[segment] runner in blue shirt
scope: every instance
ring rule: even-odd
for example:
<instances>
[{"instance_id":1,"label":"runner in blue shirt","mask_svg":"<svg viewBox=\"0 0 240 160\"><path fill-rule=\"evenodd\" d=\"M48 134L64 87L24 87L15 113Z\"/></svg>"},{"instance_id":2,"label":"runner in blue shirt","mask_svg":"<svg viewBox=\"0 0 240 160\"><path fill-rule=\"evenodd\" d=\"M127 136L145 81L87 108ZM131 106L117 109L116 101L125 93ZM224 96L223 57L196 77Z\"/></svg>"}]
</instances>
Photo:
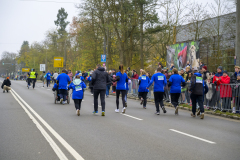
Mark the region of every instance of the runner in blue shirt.
<instances>
[{"instance_id":1,"label":"runner in blue shirt","mask_svg":"<svg viewBox=\"0 0 240 160\"><path fill-rule=\"evenodd\" d=\"M64 106L66 99L67 94L68 96L68 83L69 85L71 81L69 76L66 74L66 70L64 69L63 69L61 74L59 75L58 76L56 80L57 80L58 87L60 95L60 104L61 102Z\"/></svg>"},{"instance_id":2,"label":"runner in blue shirt","mask_svg":"<svg viewBox=\"0 0 240 160\"><path fill-rule=\"evenodd\" d=\"M148 78L146 75L146 73L143 69L142 71L142 75L143 76L139 77L139 88L138 90L139 94L139 98L141 101L140 105L143 105L143 108L146 109L147 99L147 95L149 91L147 88L147 87L150 82L149 76Z\"/></svg>"},{"instance_id":3,"label":"runner in blue shirt","mask_svg":"<svg viewBox=\"0 0 240 160\"><path fill-rule=\"evenodd\" d=\"M116 88L116 101L117 109L114 111L118 113L119 111L119 97L121 92L122 96L122 100L123 106L122 113L125 113L126 109L126 105L125 96L127 94L126 91L127 87L126 86L126 82L128 82L128 78L126 73L124 73L123 66L124 65L120 65L119 68L120 71L116 74L117 87Z\"/></svg>"},{"instance_id":4,"label":"runner in blue shirt","mask_svg":"<svg viewBox=\"0 0 240 160\"><path fill-rule=\"evenodd\" d=\"M49 86L50 88L50 83L52 74L51 74L49 70L46 75L47 84L47 88Z\"/></svg>"},{"instance_id":5,"label":"runner in blue shirt","mask_svg":"<svg viewBox=\"0 0 240 160\"><path fill-rule=\"evenodd\" d=\"M178 71L175 67L172 71L173 73L174 74L170 77L168 86L170 87L171 86L170 92L171 96L171 102L175 108L175 115L178 115L178 102L181 92L181 84L184 84L182 85L184 88L185 84L185 81L182 76L181 77L178 73Z\"/></svg>"},{"instance_id":6,"label":"runner in blue shirt","mask_svg":"<svg viewBox=\"0 0 240 160\"><path fill-rule=\"evenodd\" d=\"M167 82L165 75L161 73L162 70L160 66L158 69L157 67L157 73L155 73L152 77L150 82L147 87L147 89L151 86L154 81L154 96L156 109L156 113L154 113L158 115L160 114L159 105L159 103L164 113L166 113L166 109L165 109L163 101L164 87L166 86Z\"/></svg>"}]
</instances>

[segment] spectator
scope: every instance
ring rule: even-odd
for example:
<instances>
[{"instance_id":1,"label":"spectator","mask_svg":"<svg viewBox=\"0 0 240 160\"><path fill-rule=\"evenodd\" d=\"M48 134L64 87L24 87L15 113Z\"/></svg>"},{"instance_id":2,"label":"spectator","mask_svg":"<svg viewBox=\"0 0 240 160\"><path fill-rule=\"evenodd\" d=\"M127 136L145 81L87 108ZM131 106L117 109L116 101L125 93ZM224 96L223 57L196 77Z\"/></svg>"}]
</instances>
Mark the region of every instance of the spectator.
<instances>
[{"instance_id":1,"label":"spectator","mask_svg":"<svg viewBox=\"0 0 240 160\"><path fill-rule=\"evenodd\" d=\"M58 76L58 74L55 70L55 73L53 75L54 85L56 82L56 80ZM70 79L71 79L71 78L70 77Z\"/></svg>"},{"instance_id":2,"label":"spectator","mask_svg":"<svg viewBox=\"0 0 240 160\"><path fill-rule=\"evenodd\" d=\"M218 86L217 82L219 79L223 74L222 70L223 70L222 66L220 66L217 68L217 72L213 78L213 82L216 87L216 92L213 93L213 99L215 100L214 104L215 102L214 107L216 103L217 106L217 109L220 109L220 93L219 84Z\"/></svg>"},{"instance_id":3,"label":"spectator","mask_svg":"<svg viewBox=\"0 0 240 160\"><path fill-rule=\"evenodd\" d=\"M220 85L220 96L222 100L222 111L226 111L231 109L231 101L232 93L231 86L227 84L230 84L230 78L227 74L227 71L223 71L223 75L217 80L217 84Z\"/></svg>"},{"instance_id":4,"label":"spectator","mask_svg":"<svg viewBox=\"0 0 240 160\"><path fill-rule=\"evenodd\" d=\"M230 84L236 84L237 80L237 76L239 73L239 66L235 66L235 71L230 78ZM232 89L233 104L233 113L235 113L235 107L236 99L236 95L234 95L238 92L235 88L235 85L231 85Z\"/></svg>"},{"instance_id":5,"label":"spectator","mask_svg":"<svg viewBox=\"0 0 240 160\"><path fill-rule=\"evenodd\" d=\"M134 70L134 72L132 73L134 73L132 78L133 80L132 81L132 85L133 93L134 95L138 93L136 92L137 90L138 79L139 77L137 73L138 72Z\"/></svg>"},{"instance_id":6,"label":"spectator","mask_svg":"<svg viewBox=\"0 0 240 160\"><path fill-rule=\"evenodd\" d=\"M212 99L213 93L213 84L211 82L211 78L210 77L208 78L206 83L209 89L207 94L206 95L206 100L207 108L209 109Z\"/></svg>"},{"instance_id":7,"label":"spectator","mask_svg":"<svg viewBox=\"0 0 240 160\"><path fill-rule=\"evenodd\" d=\"M175 68L174 64L172 62L171 65L170 70L174 70L172 69Z\"/></svg>"},{"instance_id":8,"label":"spectator","mask_svg":"<svg viewBox=\"0 0 240 160\"><path fill-rule=\"evenodd\" d=\"M185 68L186 69L187 67L191 68L191 66L188 60L186 65Z\"/></svg>"},{"instance_id":9,"label":"spectator","mask_svg":"<svg viewBox=\"0 0 240 160\"><path fill-rule=\"evenodd\" d=\"M232 113L236 113L236 109L238 112L240 108L239 109L240 103L240 72L238 75L237 73L237 78L235 82L234 88L233 89L235 94L232 96L234 96L234 100L235 100L233 104L235 104L235 106L233 106L233 110Z\"/></svg>"},{"instance_id":10,"label":"spectator","mask_svg":"<svg viewBox=\"0 0 240 160\"><path fill-rule=\"evenodd\" d=\"M202 70L202 67L205 66L203 62L201 60L200 65L200 70Z\"/></svg>"},{"instance_id":11,"label":"spectator","mask_svg":"<svg viewBox=\"0 0 240 160\"><path fill-rule=\"evenodd\" d=\"M12 89L9 87L11 86L11 82L8 76L3 82L1 88L3 89L3 93L5 93L6 90L7 92Z\"/></svg>"},{"instance_id":12,"label":"spectator","mask_svg":"<svg viewBox=\"0 0 240 160\"><path fill-rule=\"evenodd\" d=\"M201 72L202 70L202 77L205 82L209 77L209 71L207 71L207 66L203 66Z\"/></svg>"}]
</instances>

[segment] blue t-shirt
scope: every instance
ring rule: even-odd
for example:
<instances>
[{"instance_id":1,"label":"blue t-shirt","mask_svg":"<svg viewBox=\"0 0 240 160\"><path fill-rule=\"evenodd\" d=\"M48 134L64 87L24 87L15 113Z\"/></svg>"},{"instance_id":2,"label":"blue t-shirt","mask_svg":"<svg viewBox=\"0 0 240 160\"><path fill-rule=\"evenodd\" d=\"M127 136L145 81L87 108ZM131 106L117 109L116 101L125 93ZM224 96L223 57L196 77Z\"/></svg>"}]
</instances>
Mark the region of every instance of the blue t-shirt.
<instances>
[{"instance_id":1,"label":"blue t-shirt","mask_svg":"<svg viewBox=\"0 0 240 160\"><path fill-rule=\"evenodd\" d=\"M72 83L68 86L70 87L68 88L73 90L72 95L72 99L83 99L83 89L87 87L86 86L84 82L82 81L79 85L75 85Z\"/></svg>"},{"instance_id":2,"label":"blue t-shirt","mask_svg":"<svg viewBox=\"0 0 240 160\"><path fill-rule=\"evenodd\" d=\"M148 91L147 87L150 81L149 77L145 76L147 75L141 75L143 76L139 77L139 80L141 80L141 82L139 86L138 92L149 92L149 89Z\"/></svg>"},{"instance_id":3,"label":"blue t-shirt","mask_svg":"<svg viewBox=\"0 0 240 160\"><path fill-rule=\"evenodd\" d=\"M166 86L167 82L165 75L159 72L157 73L155 73L152 77L150 82L147 87L148 89L152 84L154 81L154 92L164 92L164 87Z\"/></svg>"},{"instance_id":4,"label":"blue t-shirt","mask_svg":"<svg viewBox=\"0 0 240 160\"><path fill-rule=\"evenodd\" d=\"M126 84L126 79L128 79L127 74L125 73L121 74L123 73L119 72L115 75L120 77L120 80L118 81L117 82L116 90L126 90L127 89Z\"/></svg>"},{"instance_id":5,"label":"blue t-shirt","mask_svg":"<svg viewBox=\"0 0 240 160\"><path fill-rule=\"evenodd\" d=\"M185 81L182 76L181 76L177 74L174 74L170 77L169 82L172 82L171 89L170 88L170 93L181 93L181 83L184 82L185 82Z\"/></svg>"},{"instance_id":6,"label":"blue t-shirt","mask_svg":"<svg viewBox=\"0 0 240 160\"><path fill-rule=\"evenodd\" d=\"M63 89L67 90L68 89L67 85L69 84L67 83L71 81L69 76L65 73L63 73L59 75L58 76L56 80L59 82L59 86L58 89Z\"/></svg>"},{"instance_id":7,"label":"blue t-shirt","mask_svg":"<svg viewBox=\"0 0 240 160\"><path fill-rule=\"evenodd\" d=\"M55 83L53 87L54 89L58 90L58 85Z\"/></svg>"},{"instance_id":8,"label":"blue t-shirt","mask_svg":"<svg viewBox=\"0 0 240 160\"><path fill-rule=\"evenodd\" d=\"M49 72L46 74L47 80L51 80L51 78L52 74Z\"/></svg>"}]
</instances>

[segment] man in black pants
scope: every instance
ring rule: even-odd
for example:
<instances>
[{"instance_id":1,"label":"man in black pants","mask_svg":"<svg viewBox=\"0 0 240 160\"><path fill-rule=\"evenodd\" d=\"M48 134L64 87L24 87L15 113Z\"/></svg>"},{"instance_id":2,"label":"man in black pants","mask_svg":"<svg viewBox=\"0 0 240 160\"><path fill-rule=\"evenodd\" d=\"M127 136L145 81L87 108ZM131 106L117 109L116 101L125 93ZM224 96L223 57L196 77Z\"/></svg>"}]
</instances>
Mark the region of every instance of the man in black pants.
<instances>
[{"instance_id":1,"label":"man in black pants","mask_svg":"<svg viewBox=\"0 0 240 160\"><path fill-rule=\"evenodd\" d=\"M101 104L102 108L102 116L105 116L105 96L107 83L110 83L110 80L107 72L105 72L105 68L101 67L98 63L97 68L93 73L92 76L92 82L94 91L94 109L93 114L98 113L98 97L100 93Z\"/></svg>"},{"instance_id":2,"label":"man in black pants","mask_svg":"<svg viewBox=\"0 0 240 160\"><path fill-rule=\"evenodd\" d=\"M192 102L192 112L191 116L193 117L197 116L195 115L196 111L196 103L198 103L200 108L201 116L199 112L199 114L201 119L204 119L204 115L203 98L205 92L205 95L208 91L208 88L206 84L203 79L201 74L197 72L197 68L194 68L194 75L192 76L190 89L189 90L191 93L191 97L190 95Z\"/></svg>"}]
</instances>

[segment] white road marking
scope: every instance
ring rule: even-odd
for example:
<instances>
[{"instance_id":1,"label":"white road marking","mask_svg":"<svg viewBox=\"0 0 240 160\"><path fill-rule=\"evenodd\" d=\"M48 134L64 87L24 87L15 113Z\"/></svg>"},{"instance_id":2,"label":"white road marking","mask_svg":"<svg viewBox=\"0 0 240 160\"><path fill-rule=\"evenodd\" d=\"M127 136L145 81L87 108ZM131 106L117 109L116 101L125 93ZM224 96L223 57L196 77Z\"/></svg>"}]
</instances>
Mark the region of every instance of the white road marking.
<instances>
[{"instance_id":1,"label":"white road marking","mask_svg":"<svg viewBox=\"0 0 240 160\"><path fill-rule=\"evenodd\" d=\"M16 100L24 110L27 114L29 117L37 127L40 131L44 137L49 143L50 145L53 149L56 154L59 158L59 159L63 160L67 160L67 158L63 152L61 150L50 136L39 123L34 117L26 108L13 93L11 90L10 92Z\"/></svg>"},{"instance_id":2,"label":"white road marking","mask_svg":"<svg viewBox=\"0 0 240 160\"><path fill-rule=\"evenodd\" d=\"M75 150L60 136L49 124L28 105L13 89L12 90L14 93L25 105L38 119L52 134L69 152L70 153L71 153L74 158L78 160L85 160L75 151L77 150Z\"/></svg>"},{"instance_id":3,"label":"white road marking","mask_svg":"<svg viewBox=\"0 0 240 160\"><path fill-rule=\"evenodd\" d=\"M202 138L191 135L183 132L172 129L168 129L174 132L182 134L186 136L190 136L189 137L197 139L211 144L216 144L216 142L213 142Z\"/></svg>"},{"instance_id":4,"label":"white road marking","mask_svg":"<svg viewBox=\"0 0 240 160\"><path fill-rule=\"evenodd\" d=\"M123 113L125 114L121 113L119 114L121 114L128 117L138 120L144 120L139 118Z\"/></svg>"},{"instance_id":5,"label":"white road marking","mask_svg":"<svg viewBox=\"0 0 240 160\"><path fill-rule=\"evenodd\" d=\"M52 89L48 89L46 90L50 90Z\"/></svg>"}]
</instances>

